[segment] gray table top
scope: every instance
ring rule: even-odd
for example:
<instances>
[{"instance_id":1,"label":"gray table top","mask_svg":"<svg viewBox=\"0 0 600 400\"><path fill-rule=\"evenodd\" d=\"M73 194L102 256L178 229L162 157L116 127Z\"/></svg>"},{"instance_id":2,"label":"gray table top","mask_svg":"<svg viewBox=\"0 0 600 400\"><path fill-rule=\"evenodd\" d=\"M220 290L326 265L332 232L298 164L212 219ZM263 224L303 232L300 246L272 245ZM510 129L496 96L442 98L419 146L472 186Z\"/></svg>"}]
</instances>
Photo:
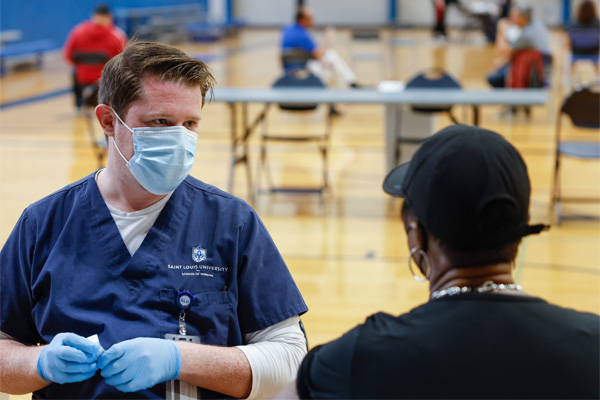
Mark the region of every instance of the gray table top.
<instances>
[{"instance_id":1,"label":"gray table top","mask_svg":"<svg viewBox=\"0 0 600 400\"><path fill-rule=\"evenodd\" d=\"M214 95L210 101L232 103L277 103L281 102L302 103L344 103L367 104L398 104L431 105L542 105L546 103L548 98L548 91L543 89L492 89L488 90L424 89L407 89L396 92L385 92L374 89L333 89L311 88L286 89L234 87L219 87L214 89ZM211 97L209 93L207 100Z\"/></svg>"}]
</instances>

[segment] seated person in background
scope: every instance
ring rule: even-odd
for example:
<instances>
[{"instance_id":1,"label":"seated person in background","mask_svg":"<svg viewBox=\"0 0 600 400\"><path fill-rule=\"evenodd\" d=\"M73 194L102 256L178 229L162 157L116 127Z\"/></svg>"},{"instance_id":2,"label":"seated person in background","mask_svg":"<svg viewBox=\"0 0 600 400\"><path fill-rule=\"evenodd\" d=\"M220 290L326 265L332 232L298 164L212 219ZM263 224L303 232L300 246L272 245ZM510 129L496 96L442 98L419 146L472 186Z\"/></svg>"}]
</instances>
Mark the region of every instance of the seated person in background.
<instances>
[{"instance_id":1,"label":"seated person in background","mask_svg":"<svg viewBox=\"0 0 600 400\"><path fill-rule=\"evenodd\" d=\"M496 50L501 57L506 58L506 54L510 54L510 49L509 42L515 42L519 37L522 31L522 29L516 24L519 17L519 8L513 4L508 8L507 15L499 20L495 40L495 44Z\"/></svg>"},{"instance_id":2,"label":"seated person in background","mask_svg":"<svg viewBox=\"0 0 600 400\"><path fill-rule=\"evenodd\" d=\"M472 126L454 125L440 131L424 142L411 161L392 170L385 179L383 187L388 194L404 198L402 217L410 250L409 268L417 280L429 282L430 301L398 317L382 313L376 314L335 341L313 348L302 362L297 379L297 393L300 398L437 398L521 399L530 398L597 398L600 394L600 319L598 315L562 308L530 295L514 282L512 273L519 245L524 236L539 233L545 225L529 225L530 183L526 166L518 151L499 134ZM289 387L280 396L294 396L293 387ZM413 262L425 277L418 277L413 270Z\"/></svg>"},{"instance_id":3,"label":"seated person in background","mask_svg":"<svg viewBox=\"0 0 600 400\"><path fill-rule=\"evenodd\" d=\"M596 74L600 73L599 66L600 40L600 23L595 5L593 1L587 0L581 3L577 12L577 21L567 28L567 36L566 41L571 53L571 68L576 61L585 60L591 61L594 65Z\"/></svg>"},{"instance_id":4,"label":"seated person in background","mask_svg":"<svg viewBox=\"0 0 600 400\"><path fill-rule=\"evenodd\" d=\"M513 4L512 0L500 0L498 4L499 8L498 22L499 21L509 17L509 13L511 8Z\"/></svg>"},{"instance_id":5,"label":"seated person in background","mask_svg":"<svg viewBox=\"0 0 600 400\"><path fill-rule=\"evenodd\" d=\"M434 15L435 23L433 27L433 33L435 38L446 39L447 35L446 28L446 19L447 11L450 5L454 5L458 8L462 10L462 4L457 0L433 0Z\"/></svg>"},{"instance_id":6,"label":"seated person in background","mask_svg":"<svg viewBox=\"0 0 600 400\"><path fill-rule=\"evenodd\" d=\"M520 51L525 50L537 50L541 54L544 65L546 69L551 63L550 37L547 29L541 21L533 20L532 8L513 5L510 12L510 23L506 22L499 25L496 45L500 56L502 65L488 76L487 79L490 85L497 88L502 88L507 86L507 79L511 62L511 58Z\"/></svg>"},{"instance_id":7,"label":"seated person in background","mask_svg":"<svg viewBox=\"0 0 600 400\"><path fill-rule=\"evenodd\" d=\"M312 73L326 82L331 81L331 70L341 77L346 84L352 87L357 87L356 76L351 69L336 51L330 48L326 49L320 48L312 37L309 31L314 25L312 12L305 6L301 6L297 13L295 23L283 28L281 38L281 45L282 53L293 51L301 51L307 53L308 60L306 66ZM284 66L287 70L294 69L305 66L299 65Z\"/></svg>"},{"instance_id":8,"label":"seated person in background","mask_svg":"<svg viewBox=\"0 0 600 400\"><path fill-rule=\"evenodd\" d=\"M101 75L103 66L109 59L122 52L127 41L126 34L119 28L113 25L113 18L108 6L102 4L97 6L91 19L83 22L74 27L69 34L65 43L63 52L66 59L74 66L73 85L76 107L80 110L84 103L84 87L92 85L97 85Z\"/></svg>"},{"instance_id":9,"label":"seated person in background","mask_svg":"<svg viewBox=\"0 0 600 400\"><path fill-rule=\"evenodd\" d=\"M512 0L501 0L496 4L483 1L477 1L466 4L464 8L471 14L478 18L482 26L482 29L488 43L493 44L496 42L498 28L501 22L508 18L510 8L512 4Z\"/></svg>"},{"instance_id":10,"label":"seated person in background","mask_svg":"<svg viewBox=\"0 0 600 400\"><path fill-rule=\"evenodd\" d=\"M107 166L27 207L0 252L0 391L12 394L35 392L34 397L55 399L136 398L218 398L225 396L267 398L293 380L307 347L298 316L308 310L276 246L255 211L243 201L188 175L193 166L205 94L211 91L215 80L204 63L173 47L157 43L134 41L104 66L96 115L108 140Z\"/></svg>"}]
</instances>

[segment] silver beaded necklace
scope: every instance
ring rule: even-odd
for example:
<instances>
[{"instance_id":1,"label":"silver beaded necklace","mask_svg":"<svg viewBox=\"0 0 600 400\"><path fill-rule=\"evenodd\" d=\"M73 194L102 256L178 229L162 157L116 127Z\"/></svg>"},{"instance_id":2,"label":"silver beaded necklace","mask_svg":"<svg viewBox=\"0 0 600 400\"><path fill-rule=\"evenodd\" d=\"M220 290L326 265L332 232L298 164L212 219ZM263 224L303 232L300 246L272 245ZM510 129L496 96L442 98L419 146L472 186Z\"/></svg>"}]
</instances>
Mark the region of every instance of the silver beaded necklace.
<instances>
[{"instance_id":1,"label":"silver beaded necklace","mask_svg":"<svg viewBox=\"0 0 600 400\"><path fill-rule=\"evenodd\" d=\"M492 281L487 281L481 285L476 287L472 287L468 286L462 287L456 286L441 290L432 292L431 297L432 300L438 299L447 296L451 296L459 294L474 292L477 293L485 293L490 292L494 293L509 292L522 292L522 287L517 284L498 284Z\"/></svg>"}]
</instances>

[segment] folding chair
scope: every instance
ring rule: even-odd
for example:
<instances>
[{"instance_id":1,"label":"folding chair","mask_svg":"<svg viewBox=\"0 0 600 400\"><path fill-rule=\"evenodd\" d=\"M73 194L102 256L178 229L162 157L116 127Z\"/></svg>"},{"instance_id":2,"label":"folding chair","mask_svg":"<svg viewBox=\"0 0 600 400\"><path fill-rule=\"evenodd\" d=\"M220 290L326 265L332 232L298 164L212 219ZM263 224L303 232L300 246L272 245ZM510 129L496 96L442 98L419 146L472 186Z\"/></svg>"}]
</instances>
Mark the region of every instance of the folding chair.
<instances>
[{"instance_id":1,"label":"folding chair","mask_svg":"<svg viewBox=\"0 0 600 400\"><path fill-rule=\"evenodd\" d=\"M423 71L408 81L405 88L408 90L412 88L436 88L461 89L460 83L453 77L440 68L433 67ZM412 106L411 108L414 112L431 114L440 113L446 113L454 124L459 123L452 112L453 106L439 106L434 105L430 106ZM425 139L422 137L406 137L400 133L397 139L396 146L395 161L398 165L401 155L401 144L419 144Z\"/></svg>"},{"instance_id":2,"label":"folding chair","mask_svg":"<svg viewBox=\"0 0 600 400\"><path fill-rule=\"evenodd\" d=\"M332 120L330 113L326 112L324 130L318 134L313 132L302 134L268 133L267 118L263 119L263 132L260 142L260 160L257 186L260 193L261 190L261 175L265 173L271 193L280 192L311 193L323 194L329 188L328 177L328 151ZM322 167L322 184L316 187L303 186L295 187L287 186L277 187L273 185L273 178L270 169L267 165L267 146L268 142L308 143L315 142L321 155ZM295 70L280 77L271 87L280 89L309 87L314 88L326 88L325 84L313 74L306 70ZM319 104L278 103L278 107L281 111L300 115L314 113L318 108ZM265 114L269 109L272 104L266 104Z\"/></svg>"},{"instance_id":3,"label":"folding chair","mask_svg":"<svg viewBox=\"0 0 600 400\"><path fill-rule=\"evenodd\" d=\"M440 68L433 67L425 70L409 80L406 85L406 89L415 88L434 88L438 89L442 88L451 89L461 89L460 82ZM414 112L435 113L447 113L453 123L459 123L452 113L453 106L434 106L413 106L412 108Z\"/></svg>"},{"instance_id":4,"label":"folding chair","mask_svg":"<svg viewBox=\"0 0 600 400\"><path fill-rule=\"evenodd\" d=\"M375 64L377 72L373 77L376 84L384 79L384 67L385 63L384 59L385 51L379 28L361 27L354 27L351 31L351 54L352 70L357 71L359 62L366 62L371 64ZM359 79L362 81L370 81L367 79Z\"/></svg>"},{"instance_id":5,"label":"folding chair","mask_svg":"<svg viewBox=\"0 0 600 400\"><path fill-rule=\"evenodd\" d=\"M106 139L103 134L101 138L96 132L95 126L96 120L94 111L98 103L98 88L99 81L92 84L81 84L77 83L80 87L83 97L83 113L85 117L92 146L98 159L98 168L104 167L104 159L107 153L107 144ZM76 65L104 65L110 58L106 53L100 52L78 52L74 54L74 61Z\"/></svg>"},{"instance_id":6,"label":"folding chair","mask_svg":"<svg viewBox=\"0 0 600 400\"><path fill-rule=\"evenodd\" d=\"M587 64L591 64L593 73L597 76L600 71L598 66L600 63L600 29L597 24L589 26L583 26L577 24L567 28L566 32L569 36L569 41L571 44L571 57L569 61L569 66L566 70L566 74L567 83L566 87L573 87L586 81L585 67L581 72L581 66Z\"/></svg>"},{"instance_id":7,"label":"folding chair","mask_svg":"<svg viewBox=\"0 0 600 400\"><path fill-rule=\"evenodd\" d=\"M545 75L543 58L541 53L537 50L531 49L517 51L512 57L509 72L507 76L507 87L512 88L540 88L545 86Z\"/></svg>"},{"instance_id":8,"label":"folding chair","mask_svg":"<svg viewBox=\"0 0 600 400\"><path fill-rule=\"evenodd\" d=\"M286 49L282 51L280 58L282 66L285 72L291 72L295 70L302 69L306 69L306 64L309 60L314 59L313 55L302 49L293 48L291 49Z\"/></svg>"},{"instance_id":9,"label":"folding chair","mask_svg":"<svg viewBox=\"0 0 600 400\"><path fill-rule=\"evenodd\" d=\"M104 168L104 159L107 153L107 143L105 135L101 135L101 137L96 132L96 126L95 108L98 104L98 85L88 85L83 88L84 103L83 104L83 113L86 120L87 128L91 143L98 160L98 168Z\"/></svg>"},{"instance_id":10,"label":"folding chair","mask_svg":"<svg viewBox=\"0 0 600 400\"><path fill-rule=\"evenodd\" d=\"M575 26L567 28L567 32L571 46L571 64L581 60L587 60L597 65L598 63L600 51L600 33L597 26L588 27Z\"/></svg>"},{"instance_id":11,"label":"folding chair","mask_svg":"<svg viewBox=\"0 0 600 400\"><path fill-rule=\"evenodd\" d=\"M551 76L550 70L552 62L552 55L544 55L539 51L535 49L524 49L516 52L512 55L508 72L506 78L506 88L521 89L542 88L550 84L546 79ZM517 113L519 109L523 109L528 118L531 114L531 107L527 106L513 106L509 109L513 114Z\"/></svg>"},{"instance_id":12,"label":"folding chair","mask_svg":"<svg viewBox=\"0 0 600 400\"><path fill-rule=\"evenodd\" d=\"M600 85L596 83L573 91L564 101L557 116L556 129L556 146L552 204L557 225L562 224L562 204L566 202L599 202L600 198L582 197L563 197L561 193L560 176L560 163L561 157L566 157L591 160L600 160L600 141L585 141L565 140L561 139L562 119L563 113L568 116L574 126L587 129L595 135L597 140L600 132L600 92L598 92Z\"/></svg>"},{"instance_id":13,"label":"folding chair","mask_svg":"<svg viewBox=\"0 0 600 400\"><path fill-rule=\"evenodd\" d=\"M591 64L595 75L599 74L600 52L600 33L597 25L588 27L574 26L568 28L567 32L571 46L571 57L569 61L569 68L567 68L567 80L572 83L568 86L572 87L585 81L585 75L580 70L581 64Z\"/></svg>"}]
</instances>

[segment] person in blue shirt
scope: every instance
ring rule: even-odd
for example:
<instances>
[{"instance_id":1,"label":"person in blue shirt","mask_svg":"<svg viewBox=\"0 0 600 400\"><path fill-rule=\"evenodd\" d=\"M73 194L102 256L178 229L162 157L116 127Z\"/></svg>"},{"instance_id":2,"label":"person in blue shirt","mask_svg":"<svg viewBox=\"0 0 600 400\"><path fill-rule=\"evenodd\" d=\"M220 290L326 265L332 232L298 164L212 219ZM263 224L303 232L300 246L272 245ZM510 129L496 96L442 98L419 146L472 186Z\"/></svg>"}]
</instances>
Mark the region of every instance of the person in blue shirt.
<instances>
[{"instance_id":1,"label":"person in blue shirt","mask_svg":"<svg viewBox=\"0 0 600 400\"><path fill-rule=\"evenodd\" d=\"M590 0L586 0L579 5L576 16L576 21L566 28L567 37L566 42L571 54L571 73L574 73L574 64L579 61L588 61L592 63L594 67L596 75L600 74L599 62L600 60L600 22L595 3Z\"/></svg>"},{"instance_id":2,"label":"person in blue shirt","mask_svg":"<svg viewBox=\"0 0 600 400\"><path fill-rule=\"evenodd\" d=\"M151 42L133 41L105 66L101 80L96 115L108 140L107 166L27 207L1 250L0 391L12 394L34 392L34 398L179 398L268 397L293 380L299 364L308 349L298 316L308 310L277 248L254 210L241 200L188 175L193 165L204 98L216 83L205 64L170 46Z\"/></svg>"},{"instance_id":3,"label":"person in blue shirt","mask_svg":"<svg viewBox=\"0 0 600 400\"><path fill-rule=\"evenodd\" d=\"M342 58L334 49L330 48L324 49L319 46L310 34L309 30L314 27L314 20L311 10L305 6L301 6L298 10L295 23L291 25L284 27L281 34L281 45L282 53L293 51L300 51L305 53L308 60L305 64L306 68L314 74L325 81L330 81L332 71L342 79L345 83L351 87L358 87L356 80L356 75ZM300 67L305 65L290 65L285 67L286 71Z\"/></svg>"},{"instance_id":4,"label":"person in blue shirt","mask_svg":"<svg viewBox=\"0 0 600 400\"><path fill-rule=\"evenodd\" d=\"M323 52L318 46L316 42L312 37L309 31L314 25L312 14L307 8L303 7L298 10L296 16L296 20L294 24L284 27L282 33L282 41L281 45L283 50L294 49L302 49L318 60L322 56Z\"/></svg>"}]
</instances>

